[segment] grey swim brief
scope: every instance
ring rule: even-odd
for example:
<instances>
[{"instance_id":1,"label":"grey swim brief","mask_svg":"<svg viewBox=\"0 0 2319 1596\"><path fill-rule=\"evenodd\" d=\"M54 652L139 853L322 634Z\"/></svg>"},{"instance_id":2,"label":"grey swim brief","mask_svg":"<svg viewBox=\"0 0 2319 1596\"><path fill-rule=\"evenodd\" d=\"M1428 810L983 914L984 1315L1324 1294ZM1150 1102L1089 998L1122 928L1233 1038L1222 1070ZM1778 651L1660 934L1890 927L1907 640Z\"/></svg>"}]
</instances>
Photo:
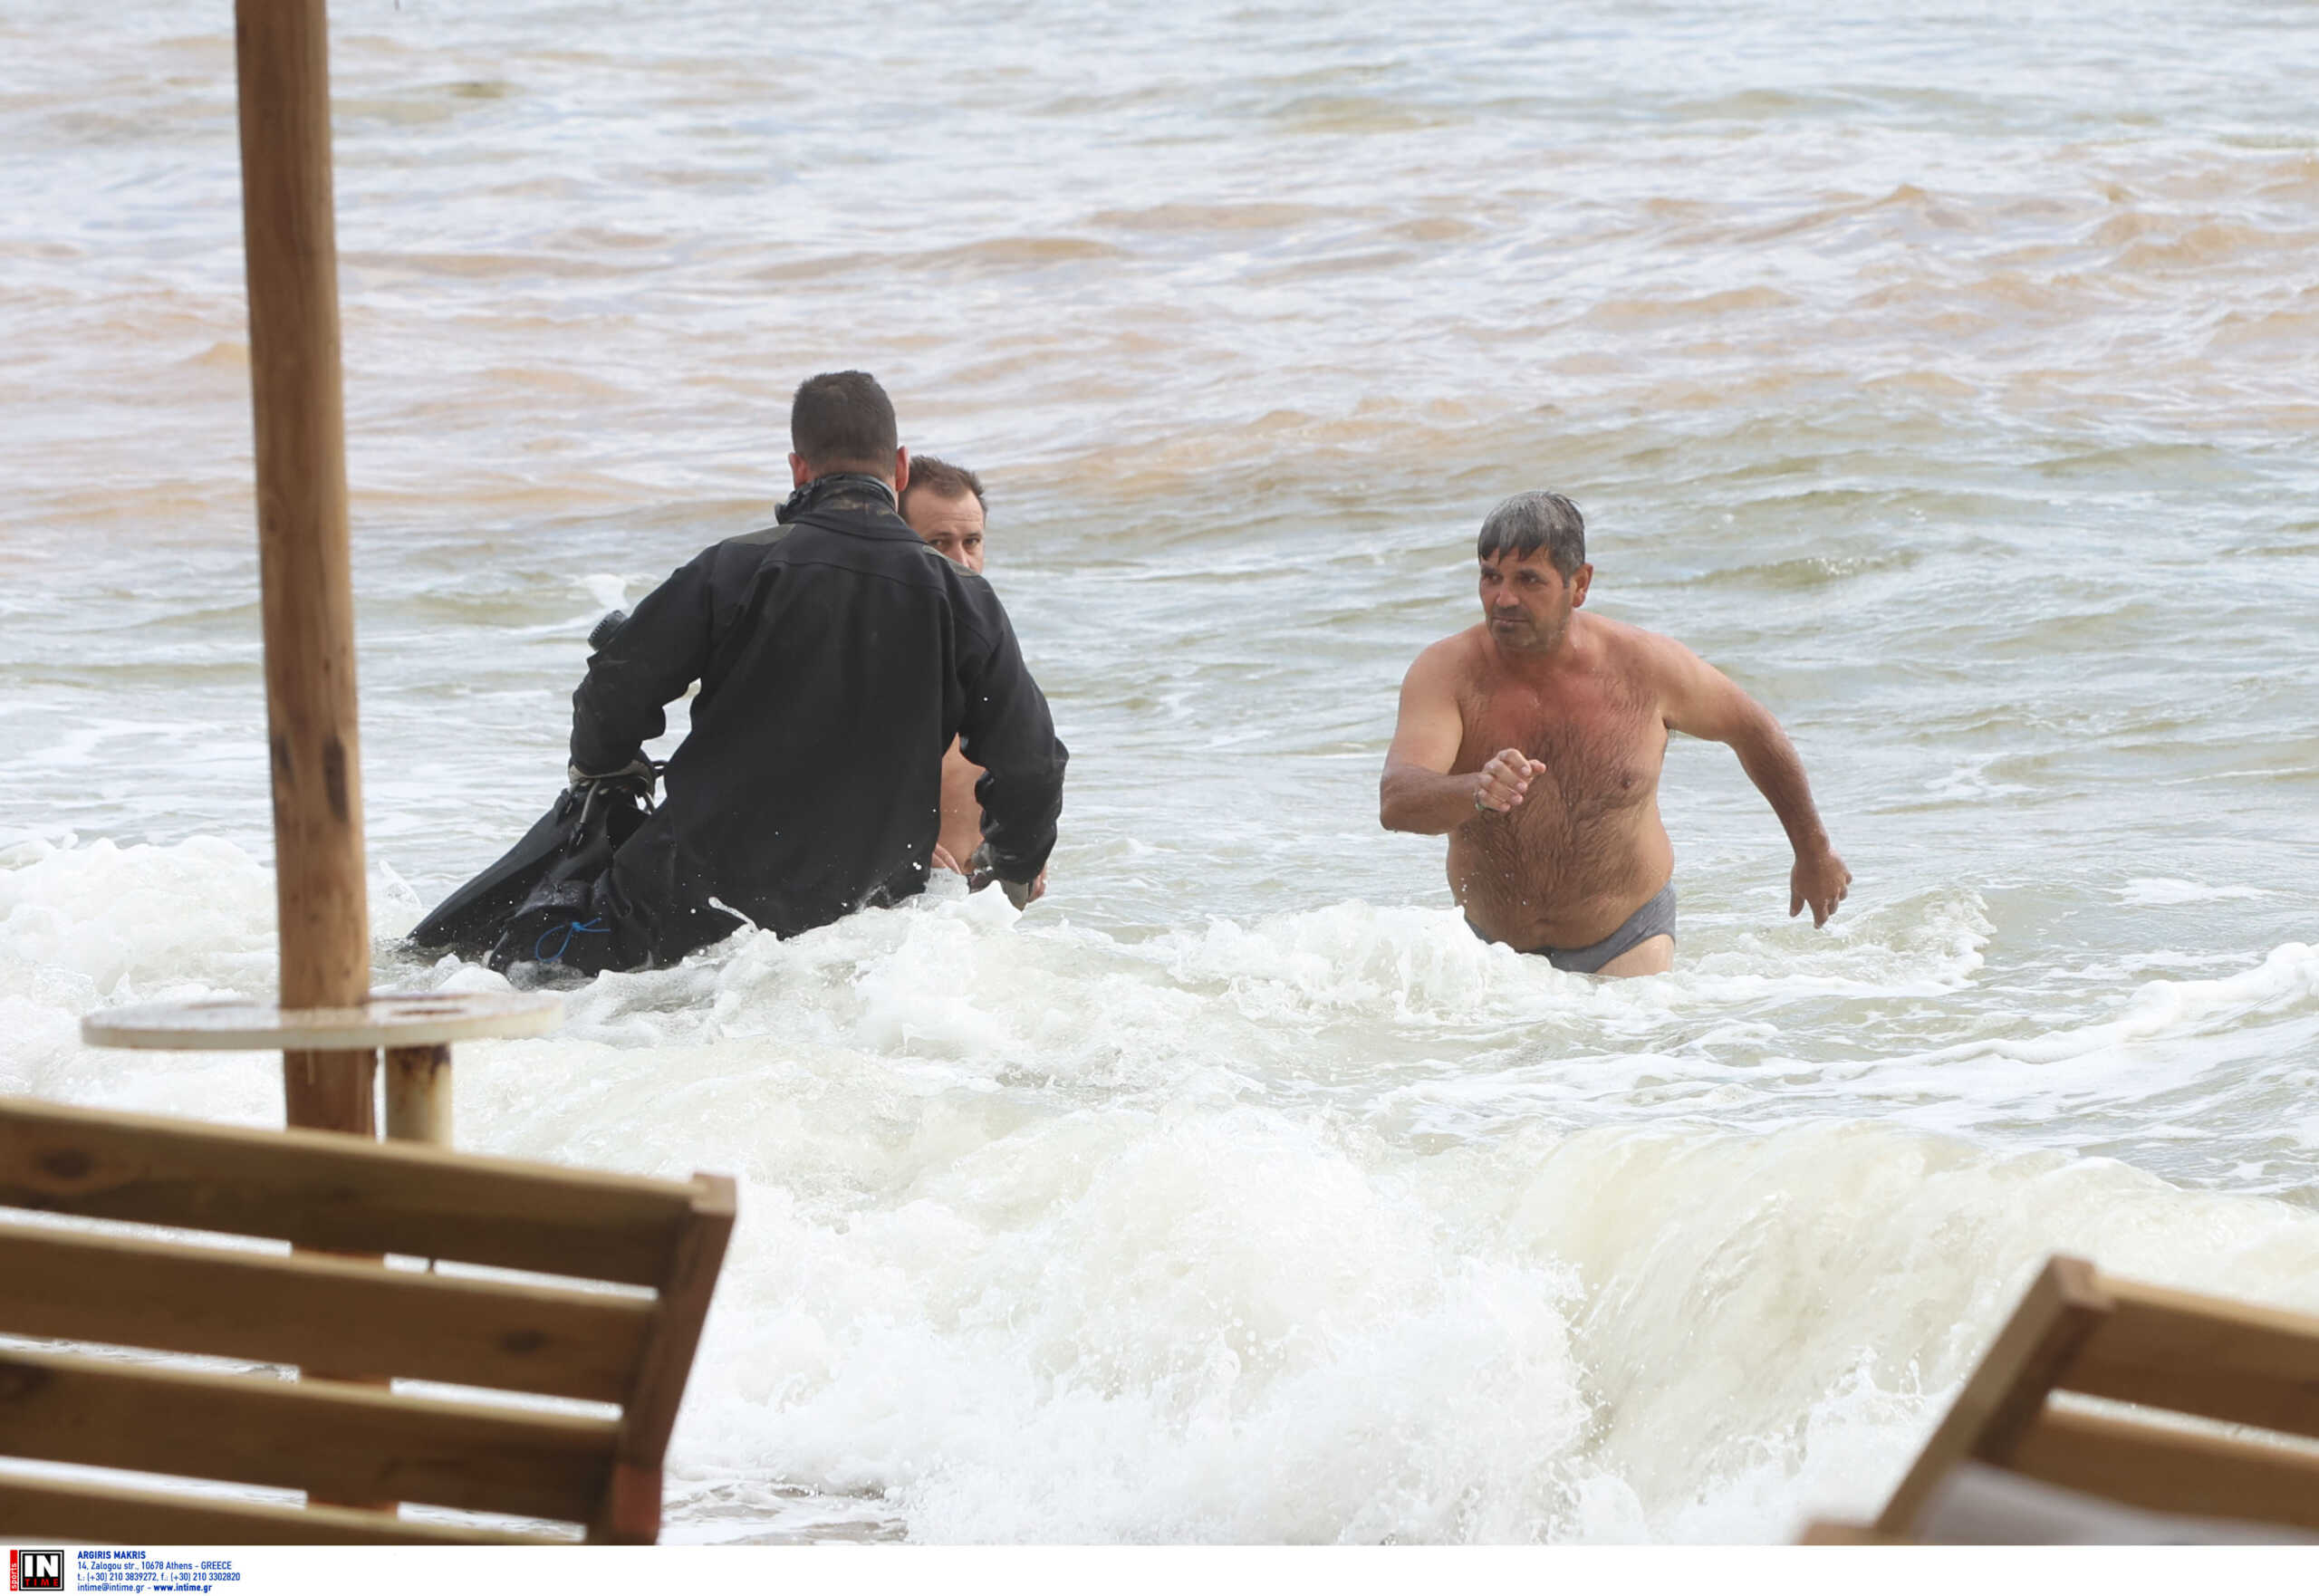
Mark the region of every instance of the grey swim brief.
<instances>
[{"instance_id":1,"label":"grey swim brief","mask_svg":"<svg viewBox=\"0 0 2319 1596\"><path fill-rule=\"evenodd\" d=\"M1677 918L1677 895L1671 880L1609 936L1594 944L1574 948L1543 947L1520 951L1545 957L1555 968L1576 973L1595 974L1605 965L1654 936L1664 935L1674 940Z\"/></svg>"}]
</instances>

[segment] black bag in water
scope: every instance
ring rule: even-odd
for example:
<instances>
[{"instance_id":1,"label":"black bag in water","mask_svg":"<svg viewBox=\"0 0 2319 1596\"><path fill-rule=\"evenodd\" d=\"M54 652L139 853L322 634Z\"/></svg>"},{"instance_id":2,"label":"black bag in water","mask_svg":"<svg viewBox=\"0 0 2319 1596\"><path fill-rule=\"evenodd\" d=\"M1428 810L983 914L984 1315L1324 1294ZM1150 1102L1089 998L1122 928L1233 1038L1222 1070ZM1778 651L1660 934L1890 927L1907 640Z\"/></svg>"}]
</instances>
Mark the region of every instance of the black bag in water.
<instances>
[{"instance_id":1,"label":"black bag in water","mask_svg":"<svg viewBox=\"0 0 2319 1596\"><path fill-rule=\"evenodd\" d=\"M493 952L518 914L570 901L584 907L588 888L610 865L611 854L634 833L650 810L657 769L640 764L614 774L575 782L507 853L444 900L407 936L406 944L417 950L479 959ZM591 650L600 651L618 631L627 616L617 609L601 619L589 635Z\"/></svg>"},{"instance_id":2,"label":"black bag in water","mask_svg":"<svg viewBox=\"0 0 2319 1596\"><path fill-rule=\"evenodd\" d=\"M408 935L407 944L419 950L479 960L492 954L517 921L542 918L543 912L573 909L583 919L592 884L610 868L613 852L636 832L652 808L650 778L622 774L582 782L561 793L552 807L507 853L447 898ZM512 958L531 958L527 951L515 950ZM501 959L494 957L493 967L505 968Z\"/></svg>"}]
</instances>

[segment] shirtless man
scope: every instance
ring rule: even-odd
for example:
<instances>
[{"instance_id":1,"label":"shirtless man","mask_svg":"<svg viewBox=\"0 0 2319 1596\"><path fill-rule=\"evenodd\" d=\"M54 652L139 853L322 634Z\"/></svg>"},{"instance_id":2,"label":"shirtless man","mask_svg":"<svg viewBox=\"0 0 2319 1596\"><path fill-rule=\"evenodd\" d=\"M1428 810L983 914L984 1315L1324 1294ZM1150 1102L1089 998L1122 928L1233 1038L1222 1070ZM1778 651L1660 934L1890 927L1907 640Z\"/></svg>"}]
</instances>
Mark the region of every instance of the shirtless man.
<instances>
[{"instance_id":1,"label":"shirtless man","mask_svg":"<svg viewBox=\"0 0 2319 1596\"><path fill-rule=\"evenodd\" d=\"M1518 494L1490 512L1477 540L1484 623L1429 646L1408 671L1381 786L1381 820L1387 830L1450 837L1447 872L1453 895L1479 937L1547 957L1556 967L1613 977L1664 973L1672 967L1675 920L1671 850L1656 796L1669 730L1728 744L1779 818L1794 848L1790 917L1808 904L1819 927L1845 897L1851 873L1828 844L1796 753L1775 717L1727 678L1674 639L1580 611L1592 584L1580 511L1560 494Z\"/></svg>"},{"instance_id":2,"label":"shirtless man","mask_svg":"<svg viewBox=\"0 0 2319 1596\"><path fill-rule=\"evenodd\" d=\"M985 567L986 499L983 486L975 473L929 456L913 457L909 483L900 505L904 519L924 541L958 565L980 574ZM941 826L935 863L964 873L981 841L981 808L975 791L984 769L967 759L955 738L944 756L941 776Z\"/></svg>"}]
</instances>

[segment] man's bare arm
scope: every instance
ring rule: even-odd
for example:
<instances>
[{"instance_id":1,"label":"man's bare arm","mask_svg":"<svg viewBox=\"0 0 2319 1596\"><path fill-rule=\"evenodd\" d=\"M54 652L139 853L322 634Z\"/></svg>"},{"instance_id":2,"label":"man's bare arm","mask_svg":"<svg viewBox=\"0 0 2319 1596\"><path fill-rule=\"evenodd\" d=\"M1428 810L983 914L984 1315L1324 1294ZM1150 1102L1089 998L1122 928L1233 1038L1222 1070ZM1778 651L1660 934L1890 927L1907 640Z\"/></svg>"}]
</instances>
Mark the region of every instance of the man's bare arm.
<instances>
[{"instance_id":1,"label":"man's bare arm","mask_svg":"<svg viewBox=\"0 0 2319 1596\"><path fill-rule=\"evenodd\" d=\"M947 858L961 861L970 857L981 841L981 810L976 789L983 770L965 758L955 737L943 756L940 775L939 848Z\"/></svg>"},{"instance_id":2,"label":"man's bare arm","mask_svg":"<svg viewBox=\"0 0 2319 1596\"><path fill-rule=\"evenodd\" d=\"M1791 918L1810 905L1816 928L1824 924L1846 894L1852 874L1833 850L1814 804L1801 759L1775 717L1720 672L1678 642L1653 636L1648 639L1661 687L1664 718L1670 729L1732 746L1747 775L1771 805L1788 836L1796 860L1791 873Z\"/></svg>"},{"instance_id":3,"label":"man's bare arm","mask_svg":"<svg viewBox=\"0 0 2319 1596\"><path fill-rule=\"evenodd\" d=\"M1381 822L1386 830L1435 835L1449 832L1484 810L1504 813L1522 803L1532 777L1543 770L1514 748L1500 751L1477 773L1449 774L1463 740L1463 726L1456 699L1454 666L1444 645L1437 645L1422 653L1408 673L1401 688L1399 718L1381 783Z\"/></svg>"},{"instance_id":4,"label":"man's bare arm","mask_svg":"<svg viewBox=\"0 0 2319 1596\"><path fill-rule=\"evenodd\" d=\"M977 797L978 783L986 772L965 756L957 738L944 755L941 775L940 837L933 851L933 866L968 877L970 885L979 877L986 883L991 875L977 865L982 838L980 829L983 812ZM1049 870L1044 867L1029 887L1025 902L1042 899L1047 888Z\"/></svg>"}]
</instances>

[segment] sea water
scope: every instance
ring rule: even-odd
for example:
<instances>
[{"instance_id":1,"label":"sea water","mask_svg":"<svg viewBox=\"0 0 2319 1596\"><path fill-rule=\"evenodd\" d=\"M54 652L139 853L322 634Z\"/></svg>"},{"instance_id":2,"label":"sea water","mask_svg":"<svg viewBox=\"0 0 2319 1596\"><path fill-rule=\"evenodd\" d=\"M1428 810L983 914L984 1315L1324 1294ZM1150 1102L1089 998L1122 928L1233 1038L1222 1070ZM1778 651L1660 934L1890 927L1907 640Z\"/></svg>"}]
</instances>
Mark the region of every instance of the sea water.
<instances>
[{"instance_id":1,"label":"sea water","mask_svg":"<svg viewBox=\"0 0 2319 1596\"><path fill-rule=\"evenodd\" d=\"M398 935L534 819L556 792L587 629L713 540L765 524L784 492L787 395L811 371L858 365L885 380L910 447L974 466L990 484L990 571L1074 755L1050 896L1025 915L957 883L784 943L746 933L674 970L598 980L552 1039L459 1046L458 1140L468 1149L663 1175L732 1171L742 1215L670 1457L671 1537L1126 1541L1782 1540L1809 1514L1874 1509L2043 1257L2064 1250L2129 1276L2319 1310L2318 457L2318 18L2265 0L2073 7L1428 4L793 7L370 1L334 7L338 203L372 909L381 984L490 990L496 976L400 952ZM220 6L16 0L0 39L0 1089L82 1103L278 1123L278 1067L262 1055L129 1055L81 1047L80 1017L125 1002L269 993L274 962L229 17ZM1664 780L1683 914L1673 975L1606 985L1475 941L1448 900L1440 841L1381 832L1374 787L1409 659L1477 615L1469 540L1496 499L1546 486L1585 508L1600 612L1679 636L1763 699L1794 735L1854 888L1824 930L1788 918L1785 839L1727 749L1678 739Z\"/></svg>"}]
</instances>

